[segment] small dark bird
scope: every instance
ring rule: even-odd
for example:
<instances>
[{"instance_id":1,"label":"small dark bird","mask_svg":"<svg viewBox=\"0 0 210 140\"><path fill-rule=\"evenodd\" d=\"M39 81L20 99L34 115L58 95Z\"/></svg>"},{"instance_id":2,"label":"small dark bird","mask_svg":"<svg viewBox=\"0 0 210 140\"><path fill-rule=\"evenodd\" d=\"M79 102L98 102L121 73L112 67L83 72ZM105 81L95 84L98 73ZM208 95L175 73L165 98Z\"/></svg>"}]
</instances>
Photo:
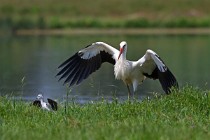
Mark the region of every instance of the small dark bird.
<instances>
[{"instance_id":1,"label":"small dark bird","mask_svg":"<svg viewBox=\"0 0 210 140\"><path fill-rule=\"evenodd\" d=\"M38 95L36 99L33 103L33 105L41 108L45 110L51 111L52 110L57 111L58 107L57 106L57 102L53 100L48 98L47 101L48 99L48 103L44 102L44 100L42 99L44 99L42 94L38 94Z\"/></svg>"}]
</instances>

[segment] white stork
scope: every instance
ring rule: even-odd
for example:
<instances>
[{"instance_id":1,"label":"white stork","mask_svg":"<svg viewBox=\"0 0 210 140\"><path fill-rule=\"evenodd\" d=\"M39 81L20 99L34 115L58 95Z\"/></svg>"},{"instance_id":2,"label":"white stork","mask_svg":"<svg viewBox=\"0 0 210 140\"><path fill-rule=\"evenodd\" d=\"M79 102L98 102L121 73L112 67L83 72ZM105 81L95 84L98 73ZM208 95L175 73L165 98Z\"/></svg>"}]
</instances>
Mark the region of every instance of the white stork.
<instances>
[{"instance_id":1,"label":"white stork","mask_svg":"<svg viewBox=\"0 0 210 140\"><path fill-rule=\"evenodd\" d=\"M44 102L44 98L42 94L38 94L38 95L35 101L33 101L33 105L41 108L45 110L51 111L52 110L57 111L57 102L53 100L48 98L47 101L48 99L48 103Z\"/></svg>"},{"instance_id":2,"label":"white stork","mask_svg":"<svg viewBox=\"0 0 210 140\"><path fill-rule=\"evenodd\" d=\"M71 57L61 64L58 68L62 68L61 69L56 76L61 76L59 80L65 79L64 84L68 82L70 87L75 84L77 85L85 79L91 74L100 68L101 64L105 62L108 62L114 65L114 74L116 79L120 79L124 82L128 89L128 98L131 94L130 85L134 93L137 89L138 84L142 83L146 78L146 77L154 79L159 79L162 87L166 94L169 94L172 87L177 87L178 89L178 84L176 79L165 64L161 59L155 52L151 50L147 50L144 56L137 61L130 61L126 59L127 43L123 40L120 44L120 51L107 44L103 42L96 42L89 45L85 48L76 53Z\"/></svg>"}]
</instances>

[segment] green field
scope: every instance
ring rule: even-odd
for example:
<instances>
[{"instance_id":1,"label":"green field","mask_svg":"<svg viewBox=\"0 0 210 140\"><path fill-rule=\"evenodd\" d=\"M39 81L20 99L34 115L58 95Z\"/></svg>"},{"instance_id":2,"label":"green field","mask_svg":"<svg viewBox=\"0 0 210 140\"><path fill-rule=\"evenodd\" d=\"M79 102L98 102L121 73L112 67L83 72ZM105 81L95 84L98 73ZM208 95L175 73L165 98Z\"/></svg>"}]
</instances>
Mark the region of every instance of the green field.
<instances>
[{"instance_id":1,"label":"green field","mask_svg":"<svg viewBox=\"0 0 210 140\"><path fill-rule=\"evenodd\" d=\"M46 29L65 28L137 28L156 27L161 28L165 27L169 28L176 27L210 27L210 7L209 9L210 1L208 0L174 0L170 1L164 0L108 0L99 0L95 1L89 0L78 1L72 0L67 1L65 0L17 0L13 1L5 0L1 0L0 9L0 27L4 29L32 29L37 28L41 29L46 28Z\"/></svg>"},{"instance_id":2,"label":"green field","mask_svg":"<svg viewBox=\"0 0 210 140\"><path fill-rule=\"evenodd\" d=\"M60 104L58 112L48 112L29 105L29 103L14 100L13 98L5 97L0 97L0 139L8 140L43 139L49 140L58 139L73 139L77 140L82 139L100 139L105 140L116 139L123 140L125 139L129 140L134 139L138 140L141 139L180 140L207 140L210 136L210 91L206 91L188 86L167 96L155 94L153 99L144 99L143 101L119 102L116 98L112 103L108 103L105 99L94 103L92 102L82 105L77 104L73 102L65 103Z\"/></svg>"}]
</instances>

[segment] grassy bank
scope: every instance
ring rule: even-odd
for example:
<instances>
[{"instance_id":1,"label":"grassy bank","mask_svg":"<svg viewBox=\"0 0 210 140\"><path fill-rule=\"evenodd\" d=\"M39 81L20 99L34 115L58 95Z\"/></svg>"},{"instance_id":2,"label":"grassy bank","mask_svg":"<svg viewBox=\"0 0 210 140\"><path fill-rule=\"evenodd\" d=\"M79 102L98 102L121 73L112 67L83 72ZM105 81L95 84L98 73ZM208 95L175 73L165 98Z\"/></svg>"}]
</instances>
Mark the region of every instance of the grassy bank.
<instances>
[{"instance_id":1,"label":"grassy bank","mask_svg":"<svg viewBox=\"0 0 210 140\"><path fill-rule=\"evenodd\" d=\"M29 139L93 139L146 139L188 139L207 140L210 136L210 100L209 91L204 91L190 87L187 87L178 92L174 92L168 96L159 96L149 100L147 98L141 102L137 101L120 103L117 100L110 103L103 101L96 103L91 103L83 105L80 105L69 102L66 109L63 105L59 105L59 112L47 112L31 106L27 103L19 101L14 102L14 100L3 97L0 98L0 139L22 139L20 140Z\"/></svg>"},{"instance_id":2,"label":"grassy bank","mask_svg":"<svg viewBox=\"0 0 210 140\"><path fill-rule=\"evenodd\" d=\"M80 1L70 0L69 1L63 0L58 1L54 0L49 0L41 1L43 0L30 1L26 0L16 1L1 0L0 11L0 28L17 29L32 29L37 28L41 29L45 28L49 29L66 28L122 28L159 27L166 27L170 28L175 27L210 27L210 8L209 10L210 1L206 0L175 0L171 1L163 0L157 0L153 1L149 0L131 0L127 1L117 0L105 0L107 1L99 0L97 1L87 0Z\"/></svg>"}]
</instances>

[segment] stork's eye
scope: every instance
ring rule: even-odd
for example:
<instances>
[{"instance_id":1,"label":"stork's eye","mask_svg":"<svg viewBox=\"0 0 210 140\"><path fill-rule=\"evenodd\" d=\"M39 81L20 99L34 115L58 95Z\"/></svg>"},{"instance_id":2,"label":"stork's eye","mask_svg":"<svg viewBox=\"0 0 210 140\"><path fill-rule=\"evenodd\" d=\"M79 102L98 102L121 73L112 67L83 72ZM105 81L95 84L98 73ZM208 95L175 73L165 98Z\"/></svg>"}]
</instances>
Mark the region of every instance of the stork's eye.
<instances>
[{"instance_id":1,"label":"stork's eye","mask_svg":"<svg viewBox=\"0 0 210 140\"><path fill-rule=\"evenodd\" d=\"M123 47L124 49L126 45L123 45Z\"/></svg>"}]
</instances>

